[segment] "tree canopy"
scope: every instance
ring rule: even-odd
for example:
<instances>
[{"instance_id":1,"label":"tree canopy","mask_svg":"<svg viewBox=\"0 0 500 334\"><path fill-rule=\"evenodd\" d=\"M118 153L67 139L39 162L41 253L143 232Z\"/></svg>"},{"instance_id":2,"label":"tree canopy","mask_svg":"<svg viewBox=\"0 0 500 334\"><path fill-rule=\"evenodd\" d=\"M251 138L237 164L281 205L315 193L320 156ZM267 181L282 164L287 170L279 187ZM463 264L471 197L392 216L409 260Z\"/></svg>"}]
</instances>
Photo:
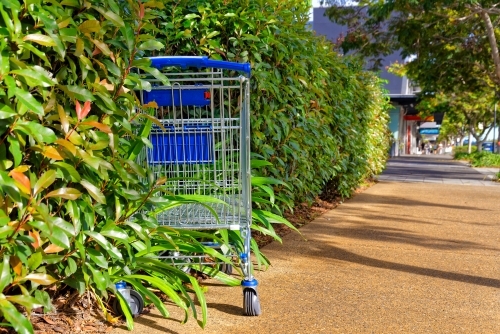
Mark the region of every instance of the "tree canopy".
<instances>
[{"instance_id":1,"label":"tree canopy","mask_svg":"<svg viewBox=\"0 0 500 334\"><path fill-rule=\"evenodd\" d=\"M500 10L496 1L482 0L470 0L462 1L440 0L436 1L424 0L419 1L405 0L376 1L364 0L354 7L346 6L345 1L330 1L331 6L327 11L327 15L335 22L349 26L348 34L341 39L344 52L355 51L365 57L374 60L374 65L381 64L375 60L385 55L399 51L403 57L411 60L405 65L408 77L418 82L424 92L453 91L459 86L469 91L480 87L490 87L499 92L500 86L500 59L497 43L497 37L500 32L496 27L500 18Z\"/></svg>"}]
</instances>

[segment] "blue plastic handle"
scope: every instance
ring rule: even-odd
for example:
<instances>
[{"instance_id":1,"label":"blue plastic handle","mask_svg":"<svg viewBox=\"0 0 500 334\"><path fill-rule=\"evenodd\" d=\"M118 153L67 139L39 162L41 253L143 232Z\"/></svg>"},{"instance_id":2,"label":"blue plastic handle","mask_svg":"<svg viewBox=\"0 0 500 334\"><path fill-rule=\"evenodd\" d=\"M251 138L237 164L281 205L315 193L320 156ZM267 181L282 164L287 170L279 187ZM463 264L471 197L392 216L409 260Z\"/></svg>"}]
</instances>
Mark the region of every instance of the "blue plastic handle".
<instances>
[{"instance_id":1,"label":"blue plastic handle","mask_svg":"<svg viewBox=\"0 0 500 334\"><path fill-rule=\"evenodd\" d=\"M222 69L233 70L243 72L249 75L251 74L251 67L249 63L240 63L224 61L212 60L205 56L163 56L161 57L150 57L152 62L152 66L159 69L164 67L171 66L178 66L184 69L191 67L203 68L204 67Z\"/></svg>"}]
</instances>

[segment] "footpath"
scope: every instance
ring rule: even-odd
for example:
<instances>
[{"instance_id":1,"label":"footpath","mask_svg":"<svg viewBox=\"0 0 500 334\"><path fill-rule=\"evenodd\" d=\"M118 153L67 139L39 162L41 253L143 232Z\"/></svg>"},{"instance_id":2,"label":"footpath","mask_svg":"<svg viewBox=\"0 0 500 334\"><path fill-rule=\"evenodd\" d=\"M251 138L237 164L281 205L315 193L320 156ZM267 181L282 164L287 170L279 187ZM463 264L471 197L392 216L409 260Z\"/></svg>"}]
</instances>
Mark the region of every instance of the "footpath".
<instances>
[{"instance_id":1,"label":"footpath","mask_svg":"<svg viewBox=\"0 0 500 334\"><path fill-rule=\"evenodd\" d=\"M500 185L488 180L494 171L481 172L441 156L418 156L392 159L377 184L301 228L302 236L292 232L283 238L283 245L275 242L262 249L274 264L266 271L257 271L255 275L259 281L259 293L263 314L258 317L242 317L242 290L237 287L226 287L213 280L207 281L208 324L203 331L193 319L182 325L183 314L173 305L167 305L172 317L164 320L156 311L137 318L133 333L169 333L173 334L194 333L219 334L274 333L500 333ZM131 333L123 329L115 329L113 333Z\"/></svg>"}]
</instances>

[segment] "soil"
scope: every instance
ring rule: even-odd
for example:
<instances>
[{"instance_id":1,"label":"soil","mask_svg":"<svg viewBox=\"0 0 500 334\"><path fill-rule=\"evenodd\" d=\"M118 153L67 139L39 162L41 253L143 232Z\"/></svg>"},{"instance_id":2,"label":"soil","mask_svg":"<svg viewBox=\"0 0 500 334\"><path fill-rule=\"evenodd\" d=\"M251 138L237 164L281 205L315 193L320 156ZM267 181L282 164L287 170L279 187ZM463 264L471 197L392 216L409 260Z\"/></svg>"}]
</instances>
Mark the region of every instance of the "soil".
<instances>
[{"instance_id":1,"label":"soil","mask_svg":"<svg viewBox=\"0 0 500 334\"><path fill-rule=\"evenodd\" d=\"M116 327L125 325L123 318L113 316L110 311L106 319L95 300L91 300L90 294L81 296L76 301L71 300L68 307L68 301L72 296L63 294L53 301L57 311L48 314L44 314L41 309L35 309L32 311L31 322L35 330L35 334L85 333L86 334L109 333ZM298 229L312 221L326 212L335 208L345 200L334 192L326 190L311 204L303 203L295 206L293 212L285 212L284 217L289 221ZM257 242L260 248L264 247L274 240L272 237L264 235L258 232L252 232L252 236ZM282 238L293 230L283 224L276 224L274 228L277 234ZM361 192L375 184L376 180L368 180L354 192L353 196ZM12 334L17 333L12 329L0 327L0 334ZM149 313L153 304L143 310L143 313ZM205 275L198 275L200 280L208 277ZM335 189L327 185L324 189ZM108 305L107 309L112 311L112 307ZM167 300L166 296L159 296L163 299Z\"/></svg>"}]
</instances>

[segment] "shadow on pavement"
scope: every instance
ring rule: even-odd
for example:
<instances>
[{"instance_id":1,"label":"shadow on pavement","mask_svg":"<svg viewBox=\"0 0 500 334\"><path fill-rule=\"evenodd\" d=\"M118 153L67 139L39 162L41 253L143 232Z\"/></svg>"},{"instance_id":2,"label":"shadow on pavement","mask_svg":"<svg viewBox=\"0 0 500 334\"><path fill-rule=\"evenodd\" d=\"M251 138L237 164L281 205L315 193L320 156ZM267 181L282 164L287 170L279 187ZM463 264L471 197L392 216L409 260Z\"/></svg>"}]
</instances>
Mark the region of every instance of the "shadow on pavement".
<instances>
[{"instance_id":1,"label":"shadow on pavement","mask_svg":"<svg viewBox=\"0 0 500 334\"><path fill-rule=\"evenodd\" d=\"M242 316L242 308L234 305L215 303L207 303L207 307L210 309L213 308L225 313L238 316Z\"/></svg>"},{"instance_id":2,"label":"shadow on pavement","mask_svg":"<svg viewBox=\"0 0 500 334\"><path fill-rule=\"evenodd\" d=\"M411 199L413 200L405 200L405 197L387 196L378 194L374 195L366 193L364 193L364 203L383 204L391 205L392 206L396 205L403 206L412 206L433 207L468 211L472 210L485 212L485 208L479 208L471 206L457 205L451 205L434 202L422 201ZM404 204L398 204L402 201L404 201ZM440 217L436 217L437 221Z\"/></svg>"},{"instance_id":3,"label":"shadow on pavement","mask_svg":"<svg viewBox=\"0 0 500 334\"><path fill-rule=\"evenodd\" d=\"M169 329L164 326L158 325L156 321L152 318L159 318L153 314L149 313L150 314L142 315L134 319L134 322L151 328L159 331L163 333L172 334L182 334L180 333ZM161 317L162 321L168 320L169 321L179 322L178 320L170 318L166 319L166 318ZM121 326L120 328L124 330L128 330L126 326Z\"/></svg>"},{"instance_id":4,"label":"shadow on pavement","mask_svg":"<svg viewBox=\"0 0 500 334\"><path fill-rule=\"evenodd\" d=\"M388 261L380 260L356 254L334 246L330 246L321 248L321 254L316 255L324 257L326 252L329 258L336 260L349 262L376 268L392 270L413 274L448 280L483 286L487 287L500 288L500 280L491 278L477 276L444 271L435 269L424 268L416 266L397 263Z\"/></svg>"}]
</instances>

